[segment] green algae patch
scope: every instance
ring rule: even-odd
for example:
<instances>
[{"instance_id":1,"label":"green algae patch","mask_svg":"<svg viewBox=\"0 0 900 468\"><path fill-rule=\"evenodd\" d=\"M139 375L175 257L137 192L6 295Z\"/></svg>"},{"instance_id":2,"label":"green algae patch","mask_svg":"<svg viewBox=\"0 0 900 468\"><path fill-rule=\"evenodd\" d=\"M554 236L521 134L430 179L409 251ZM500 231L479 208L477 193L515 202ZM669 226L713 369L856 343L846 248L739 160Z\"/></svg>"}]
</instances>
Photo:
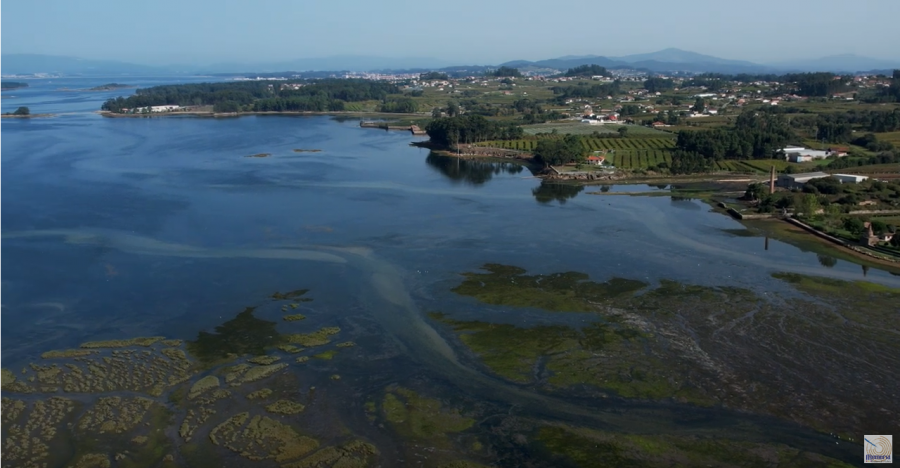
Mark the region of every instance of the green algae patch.
<instances>
[{"instance_id":1,"label":"green algae patch","mask_svg":"<svg viewBox=\"0 0 900 468\"><path fill-rule=\"evenodd\" d=\"M14 373L7 369L2 369L0 372L0 387L5 387L15 383L17 379Z\"/></svg>"},{"instance_id":2,"label":"green algae patch","mask_svg":"<svg viewBox=\"0 0 900 468\"><path fill-rule=\"evenodd\" d=\"M312 298L301 297L305 295L309 292L309 289L296 289L298 290L289 291L284 293L276 292L269 296L275 300L293 300L301 302L305 302L312 301Z\"/></svg>"},{"instance_id":3,"label":"green algae patch","mask_svg":"<svg viewBox=\"0 0 900 468\"><path fill-rule=\"evenodd\" d=\"M82 357L97 353L98 351L87 349L71 349L69 350L54 350L45 352L41 354L41 359L73 358L78 357Z\"/></svg>"},{"instance_id":4,"label":"green algae patch","mask_svg":"<svg viewBox=\"0 0 900 468\"><path fill-rule=\"evenodd\" d=\"M305 348L295 346L295 345L288 344L285 344L277 346L278 349L284 352L293 354L301 352L305 350Z\"/></svg>"},{"instance_id":5,"label":"green algae patch","mask_svg":"<svg viewBox=\"0 0 900 468\"><path fill-rule=\"evenodd\" d=\"M296 321L305 320L306 316L302 314L291 314L293 315L289 315L283 316L283 320L291 322Z\"/></svg>"},{"instance_id":6,"label":"green algae patch","mask_svg":"<svg viewBox=\"0 0 900 468\"><path fill-rule=\"evenodd\" d=\"M210 439L213 444L222 446L247 459L255 461L266 460L273 460L280 463L302 457L314 451L319 447L319 443L315 439L298 434L294 429L273 419L263 416L255 416L247 422L250 414L245 412L238 414L215 427L210 433Z\"/></svg>"},{"instance_id":7,"label":"green algae patch","mask_svg":"<svg viewBox=\"0 0 900 468\"><path fill-rule=\"evenodd\" d=\"M342 445L323 448L306 458L298 462L290 463L282 466L282 468L321 468L325 467L346 468L363 468L371 465L375 456L379 454L378 450L374 445L359 440L355 440Z\"/></svg>"},{"instance_id":8,"label":"green algae patch","mask_svg":"<svg viewBox=\"0 0 900 468\"><path fill-rule=\"evenodd\" d=\"M455 409L445 409L439 400L426 398L409 389L398 387L387 391L382 402L382 410L384 418L392 425L399 434L413 439L424 440L442 445L449 443L446 434L460 432L468 429L475 423L474 419L464 417Z\"/></svg>"},{"instance_id":9,"label":"green algae patch","mask_svg":"<svg viewBox=\"0 0 900 468\"><path fill-rule=\"evenodd\" d=\"M220 387L220 382L217 376L210 375L202 378L193 384L189 392L188 399L194 399L203 393L209 390Z\"/></svg>"},{"instance_id":10,"label":"green algae patch","mask_svg":"<svg viewBox=\"0 0 900 468\"><path fill-rule=\"evenodd\" d=\"M269 397L274 393L272 389L264 388L259 390L252 392L246 395L247 398L251 400L261 399L265 399Z\"/></svg>"},{"instance_id":11,"label":"green algae patch","mask_svg":"<svg viewBox=\"0 0 900 468\"><path fill-rule=\"evenodd\" d=\"M338 350L329 350L312 356L313 358L325 360L331 360L338 354Z\"/></svg>"},{"instance_id":12,"label":"green algae patch","mask_svg":"<svg viewBox=\"0 0 900 468\"><path fill-rule=\"evenodd\" d=\"M274 374L282 370L288 366L284 363L276 364L254 367L251 368L241 376L240 383L247 383L261 380Z\"/></svg>"},{"instance_id":13,"label":"green algae patch","mask_svg":"<svg viewBox=\"0 0 900 468\"><path fill-rule=\"evenodd\" d=\"M323 151L320 149L293 149L293 152L300 153L309 152L313 153Z\"/></svg>"},{"instance_id":14,"label":"green algae patch","mask_svg":"<svg viewBox=\"0 0 900 468\"><path fill-rule=\"evenodd\" d=\"M247 156L247 157L256 158L265 158L271 156L271 153L258 153L251 155Z\"/></svg>"},{"instance_id":15,"label":"green algae patch","mask_svg":"<svg viewBox=\"0 0 900 468\"><path fill-rule=\"evenodd\" d=\"M225 382L229 384L238 382L245 372L253 366L245 363L236 365L224 368L221 372L224 374Z\"/></svg>"},{"instance_id":16,"label":"green algae patch","mask_svg":"<svg viewBox=\"0 0 900 468\"><path fill-rule=\"evenodd\" d=\"M70 467L74 468L110 468L111 464L109 457L105 454L92 453L83 455Z\"/></svg>"},{"instance_id":17,"label":"green algae patch","mask_svg":"<svg viewBox=\"0 0 900 468\"><path fill-rule=\"evenodd\" d=\"M266 406L265 408L269 413L285 415L292 415L301 413L305 409L305 405L295 402L287 400L279 400Z\"/></svg>"},{"instance_id":18,"label":"green algae patch","mask_svg":"<svg viewBox=\"0 0 900 468\"><path fill-rule=\"evenodd\" d=\"M298 344L305 347L312 347L325 345L330 343L330 337L339 333L341 328L335 327L325 327L315 332L303 334L290 334L285 336L285 339L292 344Z\"/></svg>"},{"instance_id":19,"label":"green algae patch","mask_svg":"<svg viewBox=\"0 0 900 468\"><path fill-rule=\"evenodd\" d=\"M452 291L458 294L472 297L487 304L521 307L532 307L557 312L586 312L594 310L596 305L621 297L627 297L648 286L644 282L620 278L613 278L603 283L591 282L587 274L576 272L567 272L544 275L525 275L526 271L518 267L496 264L486 264L481 268L488 273L464 273L465 280Z\"/></svg>"},{"instance_id":20,"label":"green algae patch","mask_svg":"<svg viewBox=\"0 0 900 468\"><path fill-rule=\"evenodd\" d=\"M164 431L172 424L172 414L165 408L160 405L154 405L150 410L147 425L147 436L139 436L145 438L146 442L141 444L136 450L129 450L126 457L118 461L118 467L123 468L149 468L158 466L167 467L175 465L168 462L174 461L169 454L173 448L173 444Z\"/></svg>"},{"instance_id":21,"label":"green algae patch","mask_svg":"<svg viewBox=\"0 0 900 468\"><path fill-rule=\"evenodd\" d=\"M108 340L87 342L80 345L81 348L118 348L140 346L147 347L164 339L165 337L158 336L156 337L139 337L127 339Z\"/></svg>"},{"instance_id":22,"label":"green algae patch","mask_svg":"<svg viewBox=\"0 0 900 468\"><path fill-rule=\"evenodd\" d=\"M832 468L842 468L852 466L837 460L814 453L803 451L779 444L755 443L718 438L669 435L635 435L605 432L561 426L547 426L539 429L536 439L545 450L570 464L581 467L605 466L628 467L715 466L769 467L774 466L794 466Z\"/></svg>"},{"instance_id":23,"label":"green algae patch","mask_svg":"<svg viewBox=\"0 0 900 468\"><path fill-rule=\"evenodd\" d=\"M296 362L301 364L304 363L308 362L310 358L307 356L301 356L296 358Z\"/></svg>"},{"instance_id":24,"label":"green algae patch","mask_svg":"<svg viewBox=\"0 0 900 468\"><path fill-rule=\"evenodd\" d=\"M254 364L263 365L268 365L276 362L282 359L278 356L265 355L267 356L259 356L252 358L248 359L247 361Z\"/></svg>"},{"instance_id":25,"label":"green algae patch","mask_svg":"<svg viewBox=\"0 0 900 468\"><path fill-rule=\"evenodd\" d=\"M216 327L214 333L200 332L195 340L187 343L187 349L192 355L205 364L209 364L243 355L264 355L266 349L282 343L283 339L276 329L277 323L260 319L254 316L255 308L248 307L234 318Z\"/></svg>"},{"instance_id":26,"label":"green algae patch","mask_svg":"<svg viewBox=\"0 0 900 468\"><path fill-rule=\"evenodd\" d=\"M670 373L665 371L669 364L646 354L644 348L647 334L612 321L608 323L595 323L578 330L564 326L539 326L524 328L509 324L496 324L484 322L465 322L452 320L441 314L431 314L431 317L451 326L465 345L479 356L484 364L497 374L518 383L533 383L544 379L550 387L567 387L585 384L612 391L622 397L649 399L661 399L673 397L685 397L697 403L707 403L702 398L696 397L685 387L673 384Z\"/></svg>"},{"instance_id":27,"label":"green algae patch","mask_svg":"<svg viewBox=\"0 0 900 468\"><path fill-rule=\"evenodd\" d=\"M338 343L337 342L336 347L341 348L345 348L357 346L356 345L354 342L351 341Z\"/></svg>"},{"instance_id":28,"label":"green algae patch","mask_svg":"<svg viewBox=\"0 0 900 468\"><path fill-rule=\"evenodd\" d=\"M461 460L443 464L438 468L490 468L485 465L469 461Z\"/></svg>"}]
</instances>

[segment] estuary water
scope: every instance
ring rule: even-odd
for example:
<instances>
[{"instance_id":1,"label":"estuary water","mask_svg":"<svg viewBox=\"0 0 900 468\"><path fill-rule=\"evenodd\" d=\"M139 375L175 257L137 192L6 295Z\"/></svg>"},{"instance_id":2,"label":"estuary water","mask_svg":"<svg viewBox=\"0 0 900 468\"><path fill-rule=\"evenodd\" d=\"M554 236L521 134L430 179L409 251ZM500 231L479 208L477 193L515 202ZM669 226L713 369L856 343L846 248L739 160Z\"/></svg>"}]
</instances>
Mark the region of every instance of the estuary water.
<instances>
[{"instance_id":1,"label":"estuary water","mask_svg":"<svg viewBox=\"0 0 900 468\"><path fill-rule=\"evenodd\" d=\"M247 306L259 306L274 292L307 288L313 301L301 306L310 321L357 331L358 348L371 339L372 352L394 358L352 368L356 376L378 375L382 384L414 377L439 380L445 390L524 408L542 417L622 429L653 426L668 417L662 409L635 407L635 414L652 411L652 417L580 412L581 406L503 382L471 364L471 355L430 322L427 312L452 312L467 319L485 319L485 309L478 301L452 293L466 272L477 272L485 264L514 265L534 274L580 271L598 283L621 277L656 285L667 280L712 287L742 287L760 294L791 294L791 288L770 274L788 272L900 287L900 277L840 260L823 262L821 256L778 241L736 234L744 227L698 201L659 196L591 195L594 190L545 185L517 165L449 159L412 146L409 133L359 128L359 120L295 116L104 118L94 113L104 98L129 92L60 92L59 87L88 87L104 83L81 79L58 82L32 81L32 88L4 93L3 112L25 105L34 113L58 113L52 118L2 120L2 367L20 368L50 349L76 348L85 341L156 335L189 340L224 323ZM521 325L540 323L583 324L585 317L529 311L497 319ZM823 447L829 443L798 427L787 426L778 433L798 436L798 446ZM278 310L259 310L262 317L278 321ZM722 419L710 427L731 427L734 415ZM629 186L628 191L651 191L659 188Z\"/></svg>"}]
</instances>

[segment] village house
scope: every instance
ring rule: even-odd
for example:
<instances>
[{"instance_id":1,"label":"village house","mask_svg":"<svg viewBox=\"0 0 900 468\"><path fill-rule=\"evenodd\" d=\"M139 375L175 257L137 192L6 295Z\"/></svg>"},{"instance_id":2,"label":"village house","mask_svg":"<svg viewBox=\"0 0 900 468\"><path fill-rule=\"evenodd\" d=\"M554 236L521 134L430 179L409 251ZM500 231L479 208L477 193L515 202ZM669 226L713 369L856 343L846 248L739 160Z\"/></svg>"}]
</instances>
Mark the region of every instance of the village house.
<instances>
[{"instance_id":1,"label":"village house","mask_svg":"<svg viewBox=\"0 0 900 468\"><path fill-rule=\"evenodd\" d=\"M591 165L601 165L605 162L605 157L601 156L597 156L591 155L593 156L588 156L586 162Z\"/></svg>"},{"instance_id":2,"label":"village house","mask_svg":"<svg viewBox=\"0 0 900 468\"><path fill-rule=\"evenodd\" d=\"M860 237L860 243L867 246L875 246L882 242L890 242L897 233L890 233L888 232L880 234L874 234L873 225L871 222L864 222L864 230Z\"/></svg>"}]
</instances>

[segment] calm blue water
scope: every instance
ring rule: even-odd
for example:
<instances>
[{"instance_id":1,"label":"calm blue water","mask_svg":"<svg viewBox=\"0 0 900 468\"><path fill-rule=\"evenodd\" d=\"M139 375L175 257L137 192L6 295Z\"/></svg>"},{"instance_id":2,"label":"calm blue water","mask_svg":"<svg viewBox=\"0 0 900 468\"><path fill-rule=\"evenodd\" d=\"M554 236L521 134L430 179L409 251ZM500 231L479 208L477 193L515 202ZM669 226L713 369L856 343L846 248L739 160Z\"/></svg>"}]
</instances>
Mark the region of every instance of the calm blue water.
<instances>
[{"instance_id":1,"label":"calm blue water","mask_svg":"<svg viewBox=\"0 0 900 468\"><path fill-rule=\"evenodd\" d=\"M769 274L779 270L900 285L900 277L843 261L825 262L817 255L777 241L728 233L744 227L695 200L650 197L589 195L600 188L545 185L518 166L448 159L411 146L409 133L359 128L358 121L316 117L262 116L220 119L183 117L105 118L95 113L103 100L129 91L99 93L59 91L60 87L85 88L117 80L31 80L32 88L4 93L3 111L26 105L35 113L57 113L55 118L2 120L2 352L5 368L32 361L44 350L72 347L89 340L154 335L189 339L226 321L246 306L260 305L271 293L309 287L313 302L303 304L311 326L339 325L366 349L366 340L385 340L376 351L400 360L344 363L341 373L381 372L395 381L407 370L461 384L462 394L496 398L510 389L456 363L449 348L423 325L425 312L440 310L478 319L481 308L449 292L465 273L488 263L518 265L532 274L579 270L598 282L619 276L657 284L662 278L705 285L750 287L761 293L793 291ZM509 394L509 405L527 404L540 415L540 400ZM570 323L584 319L569 314L544 314L540 320ZM666 418L668 408L635 413L628 418ZM259 317L280 321L277 305L258 309ZM655 186L612 187L613 192L663 190ZM142 87L167 82L159 78L128 82ZM739 421L725 414L722 424Z\"/></svg>"},{"instance_id":2,"label":"calm blue water","mask_svg":"<svg viewBox=\"0 0 900 468\"><path fill-rule=\"evenodd\" d=\"M17 362L50 347L68 346L100 336L163 334L188 338L273 291L306 287L318 288L321 307L349 307L354 301L354 269L322 262L285 259L263 249L341 247L366 248L402 272L406 290L425 298L449 297L445 289L464 273L488 262L514 264L535 272L582 271L601 281L616 276L655 282L662 278L712 285L748 286L761 290L783 290L783 285L767 276L773 271L793 271L849 279L862 279L862 268L844 261L826 269L816 255L773 240L765 251L763 238L736 237L722 230L742 228L735 220L713 213L699 201L678 201L663 197L597 196L567 186L541 198L540 180L513 166L499 166L439 157L409 145L410 134L359 128L356 120L340 122L328 117L158 118L105 118L92 113L105 98L119 94L57 91L58 87L83 88L104 83L100 80L39 81L3 100L4 109L26 104L35 113L61 113L56 118L2 121L3 357ZM897 286L900 278L872 269L866 279ZM296 153L292 149L322 149L315 153ZM257 153L272 153L266 158L247 157Z\"/></svg>"}]
</instances>

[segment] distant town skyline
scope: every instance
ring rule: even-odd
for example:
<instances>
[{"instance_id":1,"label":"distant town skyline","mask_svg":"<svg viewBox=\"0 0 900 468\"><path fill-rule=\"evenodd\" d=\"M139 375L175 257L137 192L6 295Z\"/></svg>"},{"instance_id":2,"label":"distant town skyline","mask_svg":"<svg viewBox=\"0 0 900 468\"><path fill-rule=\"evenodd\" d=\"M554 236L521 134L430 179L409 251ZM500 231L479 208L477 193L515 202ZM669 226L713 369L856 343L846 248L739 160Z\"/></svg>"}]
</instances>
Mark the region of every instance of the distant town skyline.
<instances>
[{"instance_id":1,"label":"distant town skyline","mask_svg":"<svg viewBox=\"0 0 900 468\"><path fill-rule=\"evenodd\" d=\"M2 52L59 55L157 65L234 62L251 63L344 55L359 55L398 58L430 58L449 64L495 64L513 60L537 60L570 55L598 55L610 57L651 52L672 47L733 60L745 60L761 64L850 53L885 60L900 60L900 29L893 23L900 15L900 3L895 0L868 0L847 8L835 0L758 0L751 7L734 8L715 0L688 0L681 2L646 0L638 5L612 2L580 1L557 6L533 0L490 2L460 0L450 3L430 2L412 3L395 0L379 2L328 2L265 0L259 2L163 0L139 3L104 0L81 2L50 0L39 2L6 2L2 17Z\"/></svg>"}]
</instances>

